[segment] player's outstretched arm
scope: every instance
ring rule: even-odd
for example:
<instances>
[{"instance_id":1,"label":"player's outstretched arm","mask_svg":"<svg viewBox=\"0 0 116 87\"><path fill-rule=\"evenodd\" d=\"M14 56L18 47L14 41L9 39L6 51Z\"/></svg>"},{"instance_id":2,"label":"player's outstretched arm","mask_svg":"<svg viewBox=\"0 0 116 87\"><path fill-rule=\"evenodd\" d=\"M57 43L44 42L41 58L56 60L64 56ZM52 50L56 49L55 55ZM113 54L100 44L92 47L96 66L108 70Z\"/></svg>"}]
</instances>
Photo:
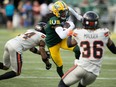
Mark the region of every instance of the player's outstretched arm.
<instances>
[{"instance_id":1,"label":"player's outstretched arm","mask_svg":"<svg viewBox=\"0 0 116 87\"><path fill-rule=\"evenodd\" d=\"M29 49L32 53L39 54L40 56L40 52L36 47L32 47L34 48Z\"/></svg>"},{"instance_id":2,"label":"player's outstretched arm","mask_svg":"<svg viewBox=\"0 0 116 87\"><path fill-rule=\"evenodd\" d=\"M108 41L107 46L110 51L115 54L116 54L116 47L112 40L109 38Z\"/></svg>"},{"instance_id":3,"label":"player's outstretched arm","mask_svg":"<svg viewBox=\"0 0 116 87\"><path fill-rule=\"evenodd\" d=\"M32 53L37 54L41 55L40 54L40 50L35 47L34 47L30 49L29 49ZM50 52L48 51L46 51L47 57L49 60L51 56L50 57Z\"/></svg>"},{"instance_id":4,"label":"player's outstretched arm","mask_svg":"<svg viewBox=\"0 0 116 87\"><path fill-rule=\"evenodd\" d=\"M41 56L42 60L46 65L46 69L49 70L50 69L52 65L49 61L50 57L50 55L49 51L46 51L45 48L45 42L41 40L39 44L39 50L35 47L31 48L30 51L36 54L42 55Z\"/></svg>"},{"instance_id":5,"label":"player's outstretched arm","mask_svg":"<svg viewBox=\"0 0 116 87\"><path fill-rule=\"evenodd\" d=\"M46 64L46 69L49 70L52 66L52 65L49 61L48 56L45 50L45 43L42 39L39 44L39 48L41 57L42 57L42 61Z\"/></svg>"},{"instance_id":6,"label":"player's outstretched arm","mask_svg":"<svg viewBox=\"0 0 116 87\"><path fill-rule=\"evenodd\" d=\"M75 26L73 22L69 21L66 22L66 24L65 22L63 27L61 26L56 26L55 29L56 33L58 34L61 39L65 39L67 36L69 31L74 29ZM69 24L69 27L66 27L68 26ZM65 26L65 25L66 25L66 26Z\"/></svg>"},{"instance_id":7,"label":"player's outstretched arm","mask_svg":"<svg viewBox=\"0 0 116 87\"><path fill-rule=\"evenodd\" d=\"M78 19L76 20L82 21L82 18L84 18L80 15L70 7L68 7L70 12Z\"/></svg>"}]
</instances>

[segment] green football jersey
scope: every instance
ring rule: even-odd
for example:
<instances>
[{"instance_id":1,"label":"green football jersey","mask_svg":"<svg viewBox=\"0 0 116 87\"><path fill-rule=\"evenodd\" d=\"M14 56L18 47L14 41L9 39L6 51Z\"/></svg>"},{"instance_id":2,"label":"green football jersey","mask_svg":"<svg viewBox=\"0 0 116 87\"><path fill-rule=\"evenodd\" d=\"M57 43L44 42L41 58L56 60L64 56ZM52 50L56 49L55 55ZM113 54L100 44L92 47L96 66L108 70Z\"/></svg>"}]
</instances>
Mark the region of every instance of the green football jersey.
<instances>
[{"instance_id":1,"label":"green football jersey","mask_svg":"<svg viewBox=\"0 0 116 87\"><path fill-rule=\"evenodd\" d=\"M62 24L62 21L60 19L55 16L51 17L47 24L45 31L46 31L46 40L45 40L48 47L51 47L62 41L62 40L55 31L55 26L60 25L62 26L61 22Z\"/></svg>"}]
</instances>

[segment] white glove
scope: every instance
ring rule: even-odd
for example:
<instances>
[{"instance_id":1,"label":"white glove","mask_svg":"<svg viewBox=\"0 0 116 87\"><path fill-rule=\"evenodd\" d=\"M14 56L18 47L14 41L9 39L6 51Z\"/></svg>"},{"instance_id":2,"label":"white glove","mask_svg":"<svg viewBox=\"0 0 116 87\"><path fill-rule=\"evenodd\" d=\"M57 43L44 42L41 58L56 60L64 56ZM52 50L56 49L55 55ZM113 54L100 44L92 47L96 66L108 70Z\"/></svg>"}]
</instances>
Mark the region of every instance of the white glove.
<instances>
[{"instance_id":1,"label":"white glove","mask_svg":"<svg viewBox=\"0 0 116 87\"><path fill-rule=\"evenodd\" d=\"M70 7L68 7L70 12L77 18L77 20L81 21L83 17L75 11Z\"/></svg>"},{"instance_id":2,"label":"white glove","mask_svg":"<svg viewBox=\"0 0 116 87\"><path fill-rule=\"evenodd\" d=\"M74 65L78 65L78 61L80 60L76 59L74 61Z\"/></svg>"}]
</instances>

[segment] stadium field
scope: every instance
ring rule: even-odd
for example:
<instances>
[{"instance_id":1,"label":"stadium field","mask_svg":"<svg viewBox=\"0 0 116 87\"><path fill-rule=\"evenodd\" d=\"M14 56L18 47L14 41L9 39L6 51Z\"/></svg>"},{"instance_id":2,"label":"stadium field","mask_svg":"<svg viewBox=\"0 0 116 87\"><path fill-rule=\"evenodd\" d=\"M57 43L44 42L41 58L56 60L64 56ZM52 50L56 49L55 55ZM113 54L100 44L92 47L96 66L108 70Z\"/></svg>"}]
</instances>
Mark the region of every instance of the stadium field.
<instances>
[{"instance_id":1,"label":"stadium field","mask_svg":"<svg viewBox=\"0 0 116 87\"><path fill-rule=\"evenodd\" d=\"M50 60L52 64L52 68L50 70L46 70L45 67L45 66L41 59L39 55L34 54L28 51L27 51L23 53L23 64L22 71L21 75L15 78L0 81L0 87L57 87L58 83L59 83L60 79L57 73L56 72L56 67L52 61L50 58ZM112 54L106 47L106 52L104 58L103 65L101 70L101 74L100 75L94 83L87 87L116 87L116 55ZM2 61L2 58L4 46L7 40L8 40L21 33L25 31L27 29L20 29L13 31L9 31L4 29L0 29L0 61ZM74 59L74 55L73 52L64 50L61 50L61 54L63 59L64 67L64 72L66 72L73 64ZM112 34L111 37L115 43L116 45L116 34ZM0 69L0 74L2 74L6 72ZM70 87L77 87L77 84L74 85Z\"/></svg>"}]
</instances>

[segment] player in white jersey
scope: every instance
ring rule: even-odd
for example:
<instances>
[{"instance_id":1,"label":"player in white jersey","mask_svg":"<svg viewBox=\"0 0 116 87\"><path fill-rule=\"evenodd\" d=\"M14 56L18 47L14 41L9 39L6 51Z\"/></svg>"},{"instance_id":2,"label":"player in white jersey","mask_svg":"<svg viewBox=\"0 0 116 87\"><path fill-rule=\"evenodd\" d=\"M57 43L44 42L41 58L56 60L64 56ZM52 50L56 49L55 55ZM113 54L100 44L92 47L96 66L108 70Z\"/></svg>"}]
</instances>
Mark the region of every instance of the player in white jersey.
<instances>
[{"instance_id":1,"label":"player in white jersey","mask_svg":"<svg viewBox=\"0 0 116 87\"><path fill-rule=\"evenodd\" d=\"M98 27L99 23L99 17L96 13L92 11L87 11L83 16L83 24L84 28L80 29L76 29L73 31L69 33L69 34L73 35L68 38L68 46L70 47L77 44L80 48L81 55L80 56L79 60L76 60L75 65L67 72L65 74L62 78L60 82L58 87L68 87L76 83L76 82L80 82L79 83L78 87L86 87L86 86L91 84L92 83L96 80L97 76L99 76L100 70L102 64L103 58L102 58L104 54L105 49L106 45L110 51L115 54L116 54L116 47L113 42L110 38L109 35L110 33L108 29L106 28L100 28Z\"/></svg>"},{"instance_id":2,"label":"player in white jersey","mask_svg":"<svg viewBox=\"0 0 116 87\"><path fill-rule=\"evenodd\" d=\"M0 62L0 69L7 70L11 67L12 70L5 73L1 75L0 76L0 80L2 80L12 78L21 74L22 64L22 55L23 51L29 50L34 53L42 55L41 56L43 61L46 65L46 69L49 70L51 67L51 63L50 63L48 58L49 56L47 52L46 50L45 52L45 39L46 35L43 33L45 33L43 29L44 29L45 25L45 23L42 22L38 23L35 27L35 29L31 29L27 30L24 34L19 34L21 35L17 36L14 38L8 41L5 45L3 57L3 62L4 63ZM39 46L39 49L36 48L36 46Z\"/></svg>"}]
</instances>

